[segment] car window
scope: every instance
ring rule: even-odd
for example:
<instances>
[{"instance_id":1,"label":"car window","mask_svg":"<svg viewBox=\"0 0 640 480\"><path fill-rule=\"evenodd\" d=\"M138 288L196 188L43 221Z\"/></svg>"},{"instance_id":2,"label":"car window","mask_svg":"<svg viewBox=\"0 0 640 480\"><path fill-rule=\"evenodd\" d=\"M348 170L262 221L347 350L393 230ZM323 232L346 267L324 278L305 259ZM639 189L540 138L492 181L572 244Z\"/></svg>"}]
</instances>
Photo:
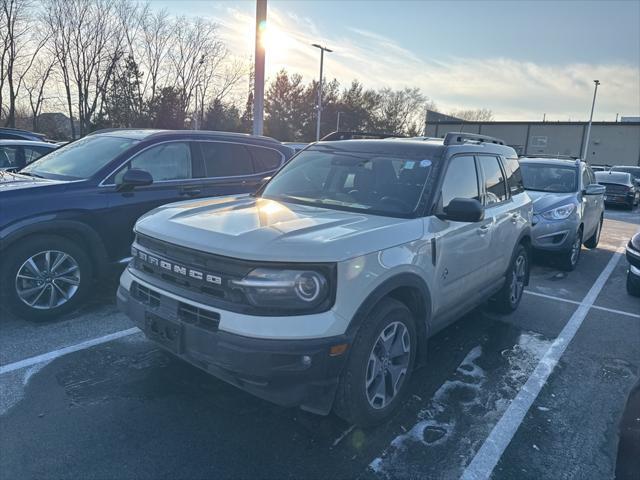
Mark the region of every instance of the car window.
<instances>
[{"instance_id":1,"label":"car window","mask_svg":"<svg viewBox=\"0 0 640 480\"><path fill-rule=\"evenodd\" d=\"M478 158L484 175L485 183L485 205L491 205L503 202L507 199L507 195L504 176L497 157L489 156L479 156Z\"/></svg>"},{"instance_id":2,"label":"car window","mask_svg":"<svg viewBox=\"0 0 640 480\"><path fill-rule=\"evenodd\" d=\"M400 155L374 149L370 150L357 150L346 145L324 145L318 144L301 152L281 169L267 185L262 193L263 197L280 201L315 206L323 208L361 212L394 217L412 215L417 207L431 169L432 160L424 157L424 152L413 152Z\"/></svg>"},{"instance_id":3,"label":"car window","mask_svg":"<svg viewBox=\"0 0 640 480\"><path fill-rule=\"evenodd\" d=\"M443 209L446 209L453 198L480 199L478 186L477 173L474 158L473 156L456 156L450 161L443 183L441 192Z\"/></svg>"},{"instance_id":4,"label":"car window","mask_svg":"<svg viewBox=\"0 0 640 480\"><path fill-rule=\"evenodd\" d=\"M49 178L56 178L60 177L72 180L89 178L107 165L138 142L138 140L107 135L91 135L70 143L51 152L26 166L21 172Z\"/></svg>"},{"instance_id":5,"label":"car window","mask_svg":"<svg viewBox=\"0 0 640 480\"><path fill-rule=\"evenodd\" d=\"M542 163L522 163L521 168L525 189L529 190L556 193L568 193L577 191L578 173L576 167L566 166L558 166Z\"/></svg>"},{"instance_id":6,"label":"car window","mask_svg":"<svg viewBox=\"0 0 640 480\"><path fill-rule=\"evenodd\" d=\"M254 162L255 170L257 173L261 173L273 171L279 168L282 162L283 158L281 153L272 149L251 146L247 147L250 152Z\"/></svg>"},{"instance_id":7,"label":"car window","mask_svg":"<svg viewBox=\"0 0 640 480\"><path fill-rule=\"evenodd\" d=\"M28 164L39 158L51 150L44 147L24 147L25 163Z\"/></svg>"},{"instance_id":8,"label":"car window","mask_svg":"<svg viewBox=\"0 0 640 480\"><path fill-rule=\"evenodd\" d=\"M507 183L512 196L524 192L524 188L521 169L517 158L506 158L504 162L505 167L507 172Z\"/></svg>"},{"instance_id":9,"label":"car window","mask_svg":"<svg viewBox=\"0 0 640 480\"><path fill-rule=\"evenodd\" d=\"M184 142L173 142L157 145L149 148L143 151L132 159L115 176L115 183L120 184L126 171L132 168L145 170L151 174L154 182L187 179L192 178L192 166L190 148L188 143Z\"/></svg>"},{"instance_id":10,"label":"car window","mask_svg":"<svg viewBox=\"0 0 640 480\"><path fill-rule=\"evenodd\" d=\"M226 177L248 175L252 175L254 172L251 156L246 146L238 144L218 142L204 142L200 143L207 177Z\"/></svg>"},{"instance_id":11,"label":"car window","mask_svg":"<svg viewBox=\"0 0 640 480\"><path fill-rule=\"evenodd\" d=\"M19 166L18 162L19 160L19 156L17 151L18 147L16 146L0 146L0 168L11 168Z\"/></svg>"}]
</instances>

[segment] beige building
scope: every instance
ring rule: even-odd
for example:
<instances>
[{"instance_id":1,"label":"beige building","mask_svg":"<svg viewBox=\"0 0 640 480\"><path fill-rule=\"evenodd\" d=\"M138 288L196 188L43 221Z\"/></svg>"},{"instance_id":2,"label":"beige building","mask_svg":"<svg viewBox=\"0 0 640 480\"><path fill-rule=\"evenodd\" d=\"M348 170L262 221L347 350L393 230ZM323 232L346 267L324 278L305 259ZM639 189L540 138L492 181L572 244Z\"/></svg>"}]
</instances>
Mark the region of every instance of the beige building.
<instances>
[{"instance_id":1,"label":"beige building","mask_svg":"<svg viewBox=\"0 0 640 480\"><path fill-rule=\"evenodd\" d=\"M448 132L459 131L483 134L502 139L507 144L515 148L520 155L544 154L549 155L569 155L582 158L587 128L587 122L510 122L506 121L488 122L468 122L450 118L443 119L441 115L427 115L425 136L442 137ZM589 163L595 165L640 165L640 122L594 122L592 126L588 150L585 156Z\"/></svg>"}]
</instances>

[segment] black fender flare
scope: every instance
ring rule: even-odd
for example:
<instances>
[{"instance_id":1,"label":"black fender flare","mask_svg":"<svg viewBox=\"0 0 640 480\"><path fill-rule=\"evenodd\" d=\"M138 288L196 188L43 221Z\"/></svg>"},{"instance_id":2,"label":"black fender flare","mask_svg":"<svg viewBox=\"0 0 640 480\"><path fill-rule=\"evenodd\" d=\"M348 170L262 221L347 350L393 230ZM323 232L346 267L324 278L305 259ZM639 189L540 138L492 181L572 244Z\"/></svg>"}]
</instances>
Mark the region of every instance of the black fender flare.
<instances>
[{"instance_id":1,"label":"black fender flare","mask_svg":"<svg viewBox=\"0 0 640 480\"><path fill-rule=\"evenodd\" d=\"M99 275L105 271L108 261L107 250L102 240L96 231L90 226L80 221L64 219L53 218L50 214L39 218L30 218L28 224L14 224L0 233L0 252L9 248L18 241L34 234L49 234L58 235L69 238L70 240L82 243L93 262L96 274Z\"/></svg>"},{"instance_id":2,"label":"black fender flare","mask_svg":"<svg viewBox=\"0 0 640 480\"><path fill-rule=\"evenodd\" d=\"M400 288L407 287L419 293L418 298L414 299L419 303L414 307L417 309L418 314L423 314L423 318L416 318L416 326L418 333L418 339L419 345L418 350L417 365L425 364L426 356L426 343L431 329L432 309L432 299L430 290L426 282L418 274L410 272L403 272L389 278L379 285L365 298L352 318L346 332L347 337L352 341L356 336L361 325L370 314L380 300L388 296L393 292Z\"/></svg>"}]
</instances>

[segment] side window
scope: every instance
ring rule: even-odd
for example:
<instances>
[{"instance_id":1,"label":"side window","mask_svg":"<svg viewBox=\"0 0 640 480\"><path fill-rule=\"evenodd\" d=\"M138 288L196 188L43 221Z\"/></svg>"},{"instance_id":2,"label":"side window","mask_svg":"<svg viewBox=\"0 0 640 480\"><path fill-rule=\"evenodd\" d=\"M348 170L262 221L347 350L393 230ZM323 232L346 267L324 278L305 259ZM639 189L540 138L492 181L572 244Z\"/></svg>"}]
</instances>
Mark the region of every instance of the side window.
<instances>
[{"instance_id":1,"label":"side window","mask_svg":"<svg viewBox=\"0 0 640 480\"><path fill-rule=\"evenodd\" d=\"M25 159L25 164L28 164L34 161L50 151L50 150L45 148L39 147L24 147Z\"/></svg>"},{"instance_id":2,"label":"side window","mask_svg":"<svg viewBox=\"0 0 640 480\"><path fill-rule=\"evenodd\" d=\"M0 149L0 168L12 168L18 166L19 156L17 151L17 147L11 146L2 146Z\"/></svg>"},{"instance_id":3,"label":"side window","mask_svg":"<svg viewBox=\"0 0 640 480\"><path fill-rule=\"evenodd\" d=\"M506 169L507 175L507 183L512 196L524 192L524 189L520 165L517 158L505 158L504 161L504 165Z\"/></svg>"},{"instance_id":4,"label":"side window","mask_svg":"<svg viewBox=\"0 0 640 480\"><path fill-rule=\"evenodd\" d=\"M244 145L230 143L214 142L200 142L204 163L206 177L228 177L235 176L250 175L254 173L252 160L248 150Z\"/></svg>"},{"instance_id":5,"label":"side window","mask_svg":"<svg viewBox=\"0 0 640 480\"><path fill-rule=\"evenodd\" d=\"M279 168L283 160L282 154L272 149L250 146L247 147L250 152L254 162L255 172L259 173L270 172Z\"/></svg>"},{"instance_id":6,"label":"side window","mask_svg":"<svg viewBox=\"0 0 640 480\"><path fill-rule=\"evenodd\" d=\"M506 201L507 197L506 186L502 170L497 157L483 155L478 157L484 175L485 183L485 205L488 206Z\"/></svg>"},{"instance_id":7,"label":"side window","mask_svg":"<svg viewBox=\"0 0 640 480\"><path fill-rule=\"evenodd\" d=\"M450 162L444 180L442 188L442 203L443 209L447 208L452 199L456 198L479 199L479 195L477 173L474 158L473 156L456 156Z\"/></svg>"},{"instance_id":8,"label":"side window","mask_svg":"<svg viewBox=\"0 0 640 480\"><path fill-rule=\"evenodd\" d=\"M158 145L151 147L137 155L115 175L114 179L116 184L120 183L125 172L132 168L141 169L150 173L154 182L187 179L192 178L192 165L190 148L188 143L184 142L172 142Z\"/></svg>"}]
</instances>

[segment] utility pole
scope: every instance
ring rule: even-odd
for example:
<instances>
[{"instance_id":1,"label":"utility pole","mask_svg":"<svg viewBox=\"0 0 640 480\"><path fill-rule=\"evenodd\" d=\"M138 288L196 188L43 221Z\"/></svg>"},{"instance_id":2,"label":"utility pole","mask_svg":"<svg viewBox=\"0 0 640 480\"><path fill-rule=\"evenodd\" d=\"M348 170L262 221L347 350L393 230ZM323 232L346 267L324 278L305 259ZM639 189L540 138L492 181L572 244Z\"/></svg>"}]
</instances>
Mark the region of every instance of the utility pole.
<instances>
[{"instance_id":1,"label":"utility pole","mask_svg":"<svg viewBox=\"0 0 640 480\"><path fill-rule=\"evenodd\" d=\"M600 84L600 80L594 80L595 85L593 98L590 116L583 151L583 160L586 161L588 156L589 145L592 122L595 104L598 87Z\"/></svg>"},{"instance_id":2,"label":"utility pole","mask_svg":"<svg viewBox=\"0 0 640 480\"><path fill-rule=\"evenodd\" d=\"M256 0L256 7L255 51L254 88L253 135L263 135L264 96L265 62L265 46L262 38L265 32L267 25L267 0Z\"/></svg>"},{"instance_id":3,"label":"utility pole","mask_svg":"<svg viewBox=\"0 0 640 480\"><path fill-rule=\"evenodd\" d=\"M337 118L336 131L340 131L340 123L341 115L344 113L342 112L337 112Z\"/></svg>"},{"instance_id":4,"label":"utility pole","mask_svg":"<svg viewBox=\"0 0 640 480\"><path fill-rule=\"evenodd\" d=\"M312 46L317 48L321 50L320 63L320 70L318 88L317 111L316 141L320 140L321 115L322 113L322 100L323 78L323 60L325 51L329 53L334 52L326 47L322 46L318 44L312 44Z\"/></svg>"}]
</instances>

